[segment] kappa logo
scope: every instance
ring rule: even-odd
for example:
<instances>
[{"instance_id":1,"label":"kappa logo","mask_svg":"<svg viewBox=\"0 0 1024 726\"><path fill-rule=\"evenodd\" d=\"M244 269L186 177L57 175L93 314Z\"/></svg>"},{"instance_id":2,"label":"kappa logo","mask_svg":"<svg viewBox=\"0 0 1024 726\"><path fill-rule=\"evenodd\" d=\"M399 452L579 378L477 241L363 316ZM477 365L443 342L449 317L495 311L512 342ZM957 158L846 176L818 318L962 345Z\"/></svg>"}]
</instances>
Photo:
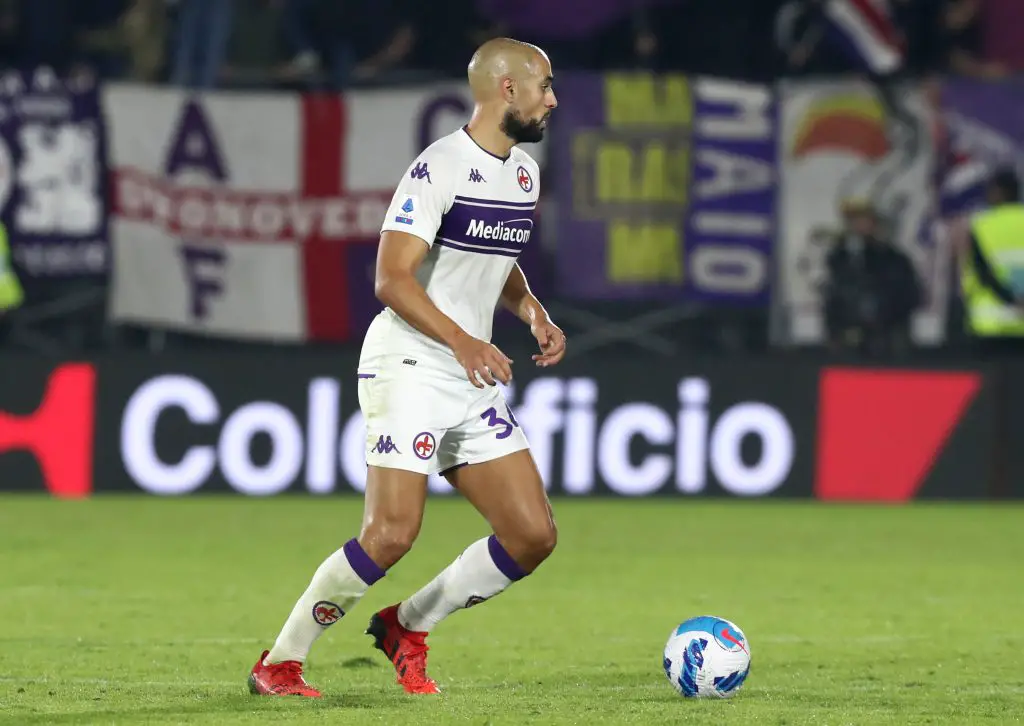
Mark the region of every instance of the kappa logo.
<instances>
[{"instance_id":1,"label":"kappa logo","mask_svg":"<svg viewBox=\"0 0 1024 726\"><path fill-rule=\"evenodd\" d=\"M315 621L321 626L326 627L332 625L342 618L344 614L343 610L336 604L329 601L318 601L313 607L312 614Z\"/></svg>"},{"instance_id":2,"label":"kappa logo","mask_svg":"<svg viewBox=\"0 0 1024 726\"><path fill-rule=\"evenodd\" d=\"M422 432L415 437L413 446L414 454L422 460L429 460L433 454L436 447L436 441L433 435L429 432Z\"/></svg>"},{"instance_id":3,"label":"kappa logo","mask_svg":"<svg viewBox=\"0 0 1024 726\"><path fill-rule=\"evenodd\" d=\"M477 169L473 168L475 169L471 169L469 176L468 181L476 183L487 182Z\"/></svg>"},{"instance_id":4,"label":"kappa logo","mask_svg":"<svg viewBox=\"0 0 1024 726\"><path fill-rule=\"evenodd\" d=\"M371 450L381 454L388 454L394 452L401 454L397 447L393 442L390 436L380 435L375 446L371 448Z\"/></svg>"},{"instance_id":5,"label":"kappa logo","mask_svg":"<svg viewBox=\"0 0 1024 726\"><path fill-rule=\"evenodd\" d=\"M425 162L420 162L414 167L410 173L410 177L415 180L421 180L425 178L428 183L432 184L428 168L428 164Z\"/></svg>"}]
</instances>

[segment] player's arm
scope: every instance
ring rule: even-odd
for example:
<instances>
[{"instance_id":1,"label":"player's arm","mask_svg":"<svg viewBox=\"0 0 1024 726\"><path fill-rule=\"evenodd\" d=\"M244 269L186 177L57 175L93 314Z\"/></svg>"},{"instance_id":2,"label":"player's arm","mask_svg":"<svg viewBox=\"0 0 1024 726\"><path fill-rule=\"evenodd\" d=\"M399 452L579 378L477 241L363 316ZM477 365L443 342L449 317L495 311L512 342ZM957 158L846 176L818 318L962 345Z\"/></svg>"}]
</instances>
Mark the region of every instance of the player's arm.
<instances>
[{"instance_id":1,"label":"player's arm","mask_svg":"<svg viewBox=\"0 0 1024 726\"><path fill-rule=\"evenodd\" d=\"M415 277L415 273L429 249L422 239L412 234L396 231L384 231L381 237L376 263L375 280L375 293L377 298L408 323L427 336L453 349L467 333L456 323L436 307Z\"/></svg>"},{"instance_id":2,"label":"player's arm","mask_svg":"<svg viewBox=\"0 0 1024 726\"><path fill-rule=\"evenodd\" d=\"M386 229L382 234L378 251L375 275L375 296L406 322L425 335L451 348L473 385L482 388L484 383L495 386L495 378L507 384L511 379L510 361L497 347L471 336L435 305L414 275L429 249L422 238L409 233Z\"/></svg>"},{"instance_id":3,"label":"player's arm","mask_svg":"<svg viewBox=\"0 0 1024 726\"><path fill-rule=\"evenodd\" d=\"M503 288L500 299L503 306L529 326L543 353L532 356L539 366L544 367L556 364L564 357L566 338L562 330L552 322L546 310L530 289L526 278L517 262L513 267Z\"/></svg>"},{"instance_id":4,"label":"player's arm","mask_svg":"<svg viewBox=\"0 0 1024 726\"><path fill-rule=\"evenodd\" d=\"M526 324L531 325L536 321L549 319L548 314L539 301L532 293L524 274L517 262L513 267L502 290L500 299L503 306Z\"/></svg>"}]
</instances>

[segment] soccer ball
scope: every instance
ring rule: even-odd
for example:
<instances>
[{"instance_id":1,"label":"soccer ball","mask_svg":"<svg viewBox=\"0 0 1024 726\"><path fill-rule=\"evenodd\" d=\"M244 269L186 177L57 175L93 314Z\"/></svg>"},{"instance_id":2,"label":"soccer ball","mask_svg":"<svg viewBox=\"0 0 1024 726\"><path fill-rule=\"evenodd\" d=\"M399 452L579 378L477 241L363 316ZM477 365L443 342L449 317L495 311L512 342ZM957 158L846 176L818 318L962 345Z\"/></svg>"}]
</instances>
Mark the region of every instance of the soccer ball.
<instances>
[{"instance_id":1,"label":"soccer ball","mask_svg":"<svg viewBox=\"0 0 1024 726\"><path fill-rule=\"evenodd\" d=\"M751 661L749 644L743 632L731 621L711 616L702 616L686 620L673 630L664 649L664 671L675 689L685 697L707 697L728 698L738 692L748 675Z\"/></svg>"}]
</instances>

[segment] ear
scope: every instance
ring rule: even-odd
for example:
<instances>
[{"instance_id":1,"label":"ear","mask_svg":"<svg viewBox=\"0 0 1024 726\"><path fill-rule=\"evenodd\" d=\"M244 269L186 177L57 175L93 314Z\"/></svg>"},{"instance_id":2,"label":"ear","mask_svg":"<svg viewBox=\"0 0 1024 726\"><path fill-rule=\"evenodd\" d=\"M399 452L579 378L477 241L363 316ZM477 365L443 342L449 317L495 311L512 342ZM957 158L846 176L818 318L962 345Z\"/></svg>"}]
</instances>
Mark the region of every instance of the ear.
<instances>
[{"instance_id":1,"label":"ear","mask_svg":"<svg viewBox=\"0 0 1024 726\"><path fill-rule=\"evenodd\" d=\"M514 100L516 89L516 81L509 77L504 77L501 82L501 87L502 95L505 101L510 103Z\"/></svg>"}]
</instances>

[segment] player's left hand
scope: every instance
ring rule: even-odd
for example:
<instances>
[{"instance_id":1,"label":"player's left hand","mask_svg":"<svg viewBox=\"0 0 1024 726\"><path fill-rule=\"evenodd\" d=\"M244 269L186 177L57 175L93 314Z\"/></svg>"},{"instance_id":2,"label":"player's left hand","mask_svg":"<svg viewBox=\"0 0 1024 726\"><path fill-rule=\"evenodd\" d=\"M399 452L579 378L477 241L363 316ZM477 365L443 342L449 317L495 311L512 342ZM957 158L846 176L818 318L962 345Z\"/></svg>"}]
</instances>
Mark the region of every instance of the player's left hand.
<instances>
[{"instance_id":1,"label":"player's left hand","mask_svg":"<svg viewBox=\"0 0 1024 726\"><path fill-rule=\"evenodd\" d=\"M531 332L538 341L542 353L533 355L532 358L539 367L546 367L558 363L564 356L566 348L566 337L564 333L559 327L549 320L545 320L531 324Z\"/></svg>"}]
</instances>

